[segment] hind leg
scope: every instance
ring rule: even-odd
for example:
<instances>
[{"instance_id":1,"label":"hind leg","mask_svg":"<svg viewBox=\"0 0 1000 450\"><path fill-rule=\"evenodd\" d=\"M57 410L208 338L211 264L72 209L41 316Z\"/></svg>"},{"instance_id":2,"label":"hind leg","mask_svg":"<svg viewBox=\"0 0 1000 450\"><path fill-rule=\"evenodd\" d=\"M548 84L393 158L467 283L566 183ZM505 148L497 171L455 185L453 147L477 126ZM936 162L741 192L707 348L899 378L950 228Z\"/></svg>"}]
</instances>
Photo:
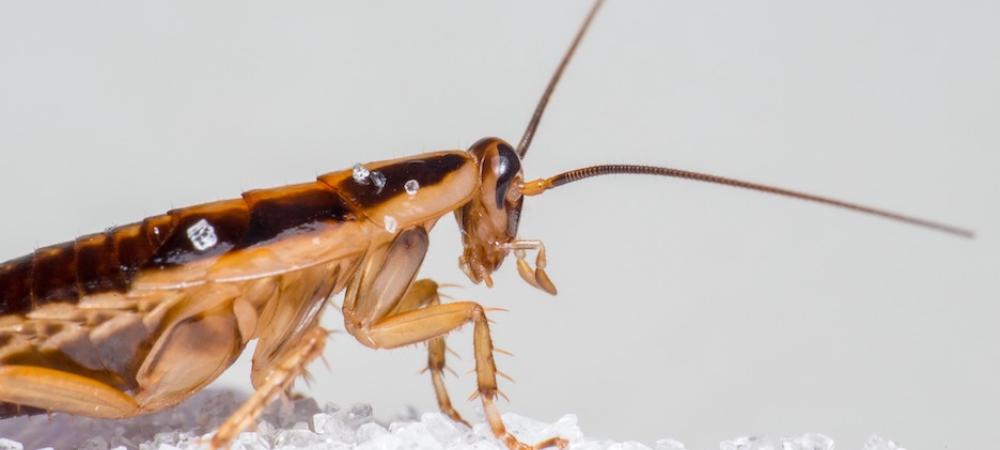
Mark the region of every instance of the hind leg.
<instances>
[{"instance_id":1,"label":"hind leg","mask_svg":"<svg viewBox=\"0 0 1000 450\"><path fill-rule=\"evenodd\" d=\"M216 449L223 448L244 430L251 428L264 409L277 397L288 391L295 380L305 374L306 366L323 352L328 332L319 326L314 326L305 332L297 345L289 350L282 359L278 361L257 388L252 396L219 427L211 442L211 448Z\"/></svg>"}]
</instances>

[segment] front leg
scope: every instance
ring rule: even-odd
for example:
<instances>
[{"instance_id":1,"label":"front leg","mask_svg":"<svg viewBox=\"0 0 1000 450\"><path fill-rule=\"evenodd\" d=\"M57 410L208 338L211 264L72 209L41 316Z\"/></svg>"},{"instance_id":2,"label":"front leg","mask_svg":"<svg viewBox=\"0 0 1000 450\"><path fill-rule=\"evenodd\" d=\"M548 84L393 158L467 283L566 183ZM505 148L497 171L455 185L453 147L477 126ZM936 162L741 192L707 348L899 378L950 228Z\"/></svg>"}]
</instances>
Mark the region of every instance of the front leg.
<instances>
[{"instance_id":1,"label":"front leg","mask_svg":"<svg viewBox=\"0 0 1000 450\"><path fill-rule=\"evenodd\" d=\"M354 276L345 298L343 310L346 330L368 347L376 346L362 330L367 328L388 316L440 304L437 284L431 280L413 280L422 262L428 246L427 231L421 227L401 231L391 242L373 244L367 253L358 272ZM442 412L457 422L469 425L453 407L443 380L443 371L445 367L445 344L443 336L428 340L428 365L439 406Z\"/></svg>"},{"instance_id":2,"label":"front leg","mask_svg":"<svg viewBox=\"0 0 1000 450\"><path fill-rule=\"evenodd\" d=\"M469 322L474 323L474 348L477 378L477 394L481 399L486 417L495 436L500 439L512 450L532 450L553 446L565 447L569 444L564 438L554 437L532 445L522 443L506 429L495 403L498 394L497 373L493 355L494 350L484 307L474 302L465 301L455 303L434 305L427 308L392 314L372 325L359 328L354 331L359 340L374 348L383 349L391 349L439 338Z\"/></svg>"},{"instance_id":3,"label":"front leg","mask_svg":"<svg viewBox=\"0 0 1000 450\"><path fill-rule=\"evenodd\" d=\"M499 244L502 249L513 250L517 263L518 274L529 284L552 295L557 295L557 289L545 270L547 262L545 247L541 241L535 240L517 240L503 244ZM531 268L526 259L526 250L537 250L535 268Z\"/></svg>"},{"instance_id":4,"label":"front leg","mask_svg":"<svg viewBox=\"0 0 1000 450\"><path fill-rule=\"evenodd\" d=\"M503 441L512 450L531 450L556 445L564 448L568 442L558 436L533 445L523 444L506 429L495 403L498 392L492 342L484 308L476 302L461 302L446 304L429 304L424 308L419 308L421 297L427 297L427 292L414 291L410 289L427 249L428 241L426 230L417 227L402 231L392 242L374 245L369 251L352 281L345 298L343 312L347 331L363 344L374 349L390 349L442 338L448 333L470 322L474 324L474 348L476 364L478 395L481 399L487 419L495 436ZM442 359L435 360L435 348L431 349L431 364L443 368L443 346L438 348ZM410 296L406 295L407 291L415 292Z\"/></svg>"}]
</instances>

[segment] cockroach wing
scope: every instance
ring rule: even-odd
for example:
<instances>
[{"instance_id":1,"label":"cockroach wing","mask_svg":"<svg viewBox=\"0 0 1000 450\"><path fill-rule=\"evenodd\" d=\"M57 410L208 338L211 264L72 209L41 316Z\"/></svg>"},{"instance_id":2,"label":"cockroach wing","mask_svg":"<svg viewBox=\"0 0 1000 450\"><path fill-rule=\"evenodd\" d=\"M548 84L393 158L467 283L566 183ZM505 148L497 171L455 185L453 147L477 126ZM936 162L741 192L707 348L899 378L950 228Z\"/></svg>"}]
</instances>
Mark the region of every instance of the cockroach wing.
<instances>
[{"instance_id":1,"label":"cockroach wing","mask_svg":"<svg viewBox=\"0 0 1000 450\"><path fill-rule=\"evenodd\" d=\"M323 174L314 182L246 192L241 199L223 201L176 210L159 220L148 219L143 223L150 241L156 243L156 250L131 281L131 288L138 291L182 288L201 284L245 281L278 275L329 263L363 253L370 243L389 240L397 232L417 226L429 226L440 217L457 209L471 197L478 183L478 169L473 158L464 151L443 151L369 163L364 166L367 178L360 179L357 169Z\"/></svg>"},{"instance_id":2,"label":"cockroach wing","mask_svg":"<svg viewBox=\"0 0 1000 450\"><path fill-rule=\"evenodd\" d=\"M177 289L211 283L244 282L287 274L318 266L323 266L345 258L349 259L364 252L374 227L364 222L347 222L343 223L318 223L309 231L257 246L233 251L216 257L191 262L175 267L142 271L132 280L131 291L136 292Z\"/></svg>"},{"instance_id":3,"label":"cockroach wing","mask_svg":"<svg viewBox=\"0 0 1000 450\"><path fill-rule=\"evenodd\" d=\"M241 282L275 276L325 264L363 252L374 235L388 233L360 217L328 186L320 181L271 189L250 191L240 199L182 209L170 213L176 225L169 232L171 237L166 240L132 280L131 289L137 291L174 289L209 283Z\"/></svg>"}]
</instances>

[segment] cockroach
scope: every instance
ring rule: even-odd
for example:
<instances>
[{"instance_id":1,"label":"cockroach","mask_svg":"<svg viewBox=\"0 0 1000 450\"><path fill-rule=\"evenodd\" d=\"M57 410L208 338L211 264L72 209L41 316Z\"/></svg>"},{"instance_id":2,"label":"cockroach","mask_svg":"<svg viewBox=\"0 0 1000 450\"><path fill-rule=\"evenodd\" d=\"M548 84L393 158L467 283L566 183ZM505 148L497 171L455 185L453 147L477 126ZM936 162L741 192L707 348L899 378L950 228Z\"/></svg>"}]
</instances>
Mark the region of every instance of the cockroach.
<instances>
[{"instance_id":1,"label":"cockroach","mask_svg":"<svg viewBox=\"0 0 1000 450\"><path fill-rule=\"evenodd\" d=\"M493 433L511 449L533 449L568 444L558 435L534 444L522 443L506 429L495 403L499 392L487 308L474 301L442 302L437 282L416 278L428 248L430 231L442 216L455 214L464 248L458 265L471 281L492 286L492 275L512 253L518 274L530 285L555 296L557 288L546 272L546 254L543 242L518 237L523 199L588 178L610 175L657 175L725 185L821 203L968 238L974 236L970 230L821 196L725 177L665 167L623 164L595 165L533 180L524 178L523 163L555 87L603 2L595 1L543 93L517 146L495 137L483 138L466 150L442 151L362 164L319 176L315 181L242 193L242 197L187 207L41 249L0 265L0 408L4 416L40 411L56 411L101 418L126 418L172 407L210 383L235 361L249 341L257 339L251 379L256 392L214 433L212 447L221 448L252 424L267 404L286 393L323 349L328 333L318 322L331 296L344 292L342 309L346 331L363 345L377 350L427 342L429 373L441 411L457 422L468 424L453 406L442 379L446 355L445 334L472 323L477 395Z\"/></svg>"}]
</instances>

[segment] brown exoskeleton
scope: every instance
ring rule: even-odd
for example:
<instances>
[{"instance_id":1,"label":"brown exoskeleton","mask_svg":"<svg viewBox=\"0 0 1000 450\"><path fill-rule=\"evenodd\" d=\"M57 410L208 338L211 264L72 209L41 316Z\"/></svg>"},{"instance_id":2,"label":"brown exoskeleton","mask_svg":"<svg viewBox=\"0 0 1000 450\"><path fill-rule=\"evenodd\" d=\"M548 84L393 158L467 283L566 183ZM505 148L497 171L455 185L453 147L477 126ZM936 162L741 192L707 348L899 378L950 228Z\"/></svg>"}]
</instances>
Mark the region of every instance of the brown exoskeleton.
<instances>
[{"instance_id":1,"label":"brown exoskeleton","mask_svg":"<svg viewBox=\"0 0 1000 450\"><path fill-rule=\"evenodd\" d=\"M541 242L517 237L523 198L590 176L620 173L662 175L736 186L849 208L964 236L972 235L964 230L826 198L720 177L660 167L625 165L594 166L526 182L521 165L555 85L598 8L597 2L550 82L517 148L497 138L482 139L466 151L437 152L366 164L320 176L315 182L247 192L240 198L179 209L135 223L46 248L0 265L0 400L9 414L34 409L110 418L129 417L173 406L213 380L236 359L250 340L259 339L253 359L254 396L216 433L213 444L220 447L252 423L266 403L285 392L323 348L326 334L318 322L329 297L344 291L343 312L346 330L366 347L386 349L422 342L430 344L428 366L441 409L456 421L465 422L451 404L442 382L446 333L466 324L473 324L478 394L495 435L513 449L566 444L559 436L533 445L522 444L506 430L494 403L499 392L486 308L473 301L441 303L434 281L415 280L428 246L430 231L439 219L453 212L462 230L464 248L459 265L472 281L492 284L491 275L512 252L520 275L530 284L555 295L556 288L545 272L545 250Z\"/></svg>"}]
</instances>

